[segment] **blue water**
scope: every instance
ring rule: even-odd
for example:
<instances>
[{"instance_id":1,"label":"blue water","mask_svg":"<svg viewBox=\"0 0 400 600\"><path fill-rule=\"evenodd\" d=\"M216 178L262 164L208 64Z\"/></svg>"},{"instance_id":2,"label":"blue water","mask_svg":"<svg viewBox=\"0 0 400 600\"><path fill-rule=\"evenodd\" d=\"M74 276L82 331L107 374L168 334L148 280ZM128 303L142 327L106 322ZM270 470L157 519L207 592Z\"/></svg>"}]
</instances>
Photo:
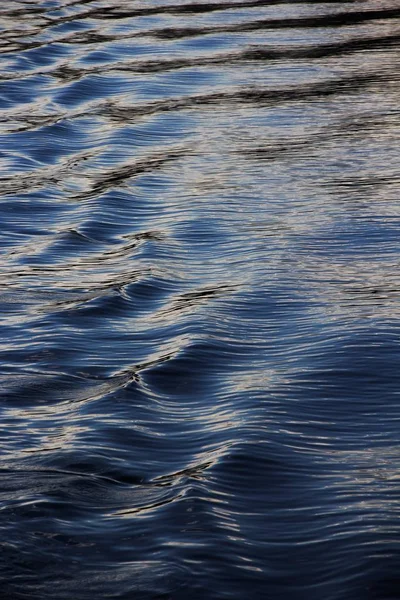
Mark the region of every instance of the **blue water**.
<instances>
[{"instance_id":1,"label":"blue water","mask_svg":"<svg viewBox=\"0 0 400 600\"><path fill-rule=\"evenodd\" d=\"M341 2L230 0L125 0L5 1L0 8L0 273L0 439L0 581L3 600L261 600L400 600L400 347L399 70L400 10L396 0Z\"/></svg>"}]
</instances>

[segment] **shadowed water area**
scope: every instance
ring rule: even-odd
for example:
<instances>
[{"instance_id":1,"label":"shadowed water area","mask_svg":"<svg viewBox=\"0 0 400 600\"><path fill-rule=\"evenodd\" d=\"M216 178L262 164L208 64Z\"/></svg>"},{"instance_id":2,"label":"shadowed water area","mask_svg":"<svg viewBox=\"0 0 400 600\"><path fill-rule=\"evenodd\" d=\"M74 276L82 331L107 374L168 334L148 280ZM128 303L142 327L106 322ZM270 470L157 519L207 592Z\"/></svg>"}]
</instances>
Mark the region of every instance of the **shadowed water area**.
<instances>
[{"instance_id":1,"label":"shadowed water area","mask_svg":"<svg viewBox=\"0 0 400 600\"><path fill-rule=\"evenodd\" d=\"M394 600L400 598L400 204L400 51L400 7L396 0L326 1L186 0L10 0L0 5L0 396L0 579L2 600Z\"/></svg>"}]
</instances>

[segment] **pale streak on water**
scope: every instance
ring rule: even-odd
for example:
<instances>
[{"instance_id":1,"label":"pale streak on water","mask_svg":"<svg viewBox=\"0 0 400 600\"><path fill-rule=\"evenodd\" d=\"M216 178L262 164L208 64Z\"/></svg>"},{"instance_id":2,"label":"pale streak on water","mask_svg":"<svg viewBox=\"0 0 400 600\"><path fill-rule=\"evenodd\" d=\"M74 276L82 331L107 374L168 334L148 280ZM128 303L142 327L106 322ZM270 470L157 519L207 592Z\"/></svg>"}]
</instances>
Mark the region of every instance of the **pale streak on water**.
<instances>
[{"instance_id":1,"label":"pale streak on water","mask_svg":"<svg viewBox=\"0 0 400 600\"><path fill-rule=\"evenodd\" d=\"M317 2L212 1L25 0L3 2L0 7L1 197L0 359L1 419L0 508L1 592L3 600L127 600L172 599L392 600L400 598L399 373L400 262L399 243L399 66L400 8L396 1Z\"/></svg>"}]
</instances>

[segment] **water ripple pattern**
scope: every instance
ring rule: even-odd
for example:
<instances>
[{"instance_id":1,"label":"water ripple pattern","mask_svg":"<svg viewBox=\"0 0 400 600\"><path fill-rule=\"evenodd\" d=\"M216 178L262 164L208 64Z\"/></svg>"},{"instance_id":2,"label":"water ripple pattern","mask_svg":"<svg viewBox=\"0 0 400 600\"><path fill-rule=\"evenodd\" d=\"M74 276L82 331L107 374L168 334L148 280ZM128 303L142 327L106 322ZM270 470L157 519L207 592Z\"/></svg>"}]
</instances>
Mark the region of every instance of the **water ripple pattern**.
<instances>
[{"instance_id":1,"label":"water ripple pattern","mask_svg":"<svg viewBox=\"0 0 400 600\"><path fill-rule=\"evenodd\" d=\"M264 600L392 600L400 598L400 269L400 120L400 8L397 0L314 1L294 0L7 0L0 6L0 320L0 439L0 579L3 600Z\"/></svg>"}]
</instances>

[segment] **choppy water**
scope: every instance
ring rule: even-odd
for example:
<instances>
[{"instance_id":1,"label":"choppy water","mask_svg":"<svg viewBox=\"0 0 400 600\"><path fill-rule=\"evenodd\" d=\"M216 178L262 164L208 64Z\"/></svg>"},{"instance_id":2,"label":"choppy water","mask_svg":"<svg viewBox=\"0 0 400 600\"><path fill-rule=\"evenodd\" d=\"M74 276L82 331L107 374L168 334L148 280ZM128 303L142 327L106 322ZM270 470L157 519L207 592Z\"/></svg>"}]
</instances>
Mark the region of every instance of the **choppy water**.
<instances>
[{"instance_id":1,"label":"choppy water","mask_svg":"<svg viewBox=\"0 0 400 600\"><path fill-rule=\"evenodd\" d=\"M399 70L400 9L396 0L347 2L211 1L24 0L1 3L1 156L0 367L1 417L0 509L1 591L3 600L170 599L392 600L400 597L400 385Z\"/></svg>"}]
</instances>

